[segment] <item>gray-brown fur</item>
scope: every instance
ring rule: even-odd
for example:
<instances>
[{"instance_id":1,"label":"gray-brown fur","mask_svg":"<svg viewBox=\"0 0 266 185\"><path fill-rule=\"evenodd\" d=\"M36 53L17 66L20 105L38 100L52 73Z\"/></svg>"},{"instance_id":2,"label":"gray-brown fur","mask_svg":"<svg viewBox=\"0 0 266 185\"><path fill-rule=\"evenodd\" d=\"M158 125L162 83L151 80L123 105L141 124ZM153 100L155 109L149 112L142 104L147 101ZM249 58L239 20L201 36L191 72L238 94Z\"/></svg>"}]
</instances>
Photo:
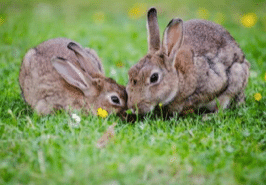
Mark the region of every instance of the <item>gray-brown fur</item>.
<instances>
[{"instance_id":1,"label":"gray-brown fur","mask_svg":"<svg viewBox=\"0 0 266 185\"><path fill-rule=\"evenodd\" d=\"M212 111L217 111L216 97L223 109L227 108L233 99L240 103L244 102L244 90L248 82L250 64L245 58L244 54L232 36L221 26L205 20L191 20L184 22L180 19L173 19L168 25L165 30L162 44L159 49L155 48L148 50L155 50L155 52L148 54L129 70L129 82L127 86L128 100L128 108L138 109L139 113L145 113L150 111L161 102L171 112L179 113L187 109L195 108L206 107ZM151 19L148 12L148 25L156 24L157 20ZM152 35L153 31L149 31L149 38L158 40L158 34ZM152 82L152 76L156 75L155 72L159 75L158 82ZM150 19L155 23L149 23ZM153 46L149 43L149 48ZM152 7L152 12L155 12Z\"/></svg>"},{"instance_id":2,"label":"gray-brown fur","mask_svg":"<svg viewBox=\"0 0 266 185\"><path fill-rule=\"evenodd\" d=\"M77 43L69 39L63 38L56 38L43 42L36 47L28 51L25 56L22 63L20 73L19 80L22 92L27 103L40 114L49 114L55 109L80 109L97 114L97 109L101 107L109 112L120 112L126 109L127 96L125 91L125 87L117 84L114 80L105 77L102 63L94 50L87 48L83 48ZM86 88L82 88L74 83L70 83L73 78L71 77L69 82L67 77L68 73L60 73L54 64L66 66L70 69L75 69L72 75L74 78L79 79L81 75L85 81L79 81L80 86L86 86ZM120 105L114 104L110 101L110 93L116 95L120 100ZM78 57L76 53L70 49L69 43L74 43L77 50L80 50L83 57ZM75 70L79 72L76 75Z\"/></svg>"}]
</instances>

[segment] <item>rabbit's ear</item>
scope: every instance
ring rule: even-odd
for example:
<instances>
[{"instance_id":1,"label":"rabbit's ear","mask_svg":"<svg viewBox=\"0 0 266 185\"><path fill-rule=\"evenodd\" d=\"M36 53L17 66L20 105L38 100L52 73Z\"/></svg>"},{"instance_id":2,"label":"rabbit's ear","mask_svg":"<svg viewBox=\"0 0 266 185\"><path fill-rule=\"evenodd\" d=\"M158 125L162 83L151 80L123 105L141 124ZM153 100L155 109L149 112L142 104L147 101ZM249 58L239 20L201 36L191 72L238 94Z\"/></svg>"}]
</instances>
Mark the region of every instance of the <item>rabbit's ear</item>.
<instances>
[{"instance_id":1,"label":"rabbit's ear","mask_svg":"<svg viewBox=\"0 0 266 185\"><path fill-rule=\"evenodd\" d=\"M154 8L150 8L147 15L147 21L148 37L148 41L149 53L153 53L159 50L160 48L160 38L159 27L157 17L157 10Z\"/></svg>"},{"instance_id":2,"label":"rabbit's ear","mask_svg":"<svg viewBox=\"0 0 266 185\"><path fill-rule=\"evenodd\" d=\"M85 72L91 75L96 75L94 74L102 73L99 68L98 63L98 62L95 57L84 49L79 46L73 42L70 42L67 47L71 50L74 51L78 59L78 61L82 69L84 69Z\"/></svg>"},{"instance_id":3,"label":"rabbit's ear","mask_svg":"<svg viewBox=\"0 0 266 185\"><path fill-rule=\"evenodd\" d=\"M93 57L94 60L97 64L97 66L101 73L104 75L104 68L102 64L101 60L97 54L96 51L90 48L85 48L86 52Z\"/></svg>"},{"instance_id":4,"label":"rabbit's ear","mask_svg":"<svg viewBox=\"0 0 266 185\"><path fill-rule=\"evenodd\" d=\"M183 23L182 19L172 19L167 26L164 32L163 43L163 49L164 53L168 55L169 57L173 57L182 44L183 40Z\"/></svg>"},{"instance_id":5,"label":"rabbit's ear","mask_svg":"<svg viewBox=\"0 0 266 185\"><path fill-rule=\"evenodd\" d=\"M82 90L85 95L88 93L89 93L90 87L92 87L92 83L93 79L91 77L87 76L84 75L83 72L74 65L65 59L57 57L53 57L51 61L52 64L59 74L70 84Z\"/></svg>"}]
</instances>

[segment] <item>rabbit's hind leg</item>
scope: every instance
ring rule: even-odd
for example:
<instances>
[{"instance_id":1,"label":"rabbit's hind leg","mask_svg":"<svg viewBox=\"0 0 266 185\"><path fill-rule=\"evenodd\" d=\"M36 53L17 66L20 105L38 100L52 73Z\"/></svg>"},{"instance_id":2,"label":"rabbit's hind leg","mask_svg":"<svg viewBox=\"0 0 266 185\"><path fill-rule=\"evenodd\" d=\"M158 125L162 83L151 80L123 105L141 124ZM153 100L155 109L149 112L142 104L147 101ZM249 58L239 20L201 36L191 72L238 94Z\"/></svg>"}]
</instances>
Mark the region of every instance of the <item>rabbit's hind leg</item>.
<instances>
[{"instance_id":1,"label":"rabbit's hind leg","mask_svg":"<svg viewBox=\"0 0 266 185\"><path fill-rule=\"evenodd\" d=\"M44 99L42 99L38 101L35 107L36 112L41 115L46 115L51 113L52 111L52 106L48 104L46 100Z\"/></svg>"},{"instance_id":2,"label":"rabbit's hind leg","mask_svg":"<svg viewBox=\"0 0 266 185\"><path fill-rule=\"evenodd\" d=\"M220 95L220 96L214 99L210 102L206 104L203 106L201 106L206 108L211 112L218 112L220 106L223 109L229 108L231 100L231 97L227 95ZM218 106L217 104L218 101Z\"/></svg>"},{"instance_id":3,"label":"rabbit's hind leg","mask_svg":"<svg viewBox=\"0 0 266 185\"><path fill-rule=\"evenodd\" d=\"M64 108L63 105L62 105L59 103L58 102L53 104L52 105L48 103L46 99L41 99L43 100L39 100L36 105L35 107L35 111L36 110L38 114L42 115L46 115L52 113L54 111L56 111Z\"/></svg>"},{"instance_id":4,"label":"rabbit's hind leg","mask_svg":"<svg viewBox=\"0 0 266 185\"><path fill-rule=\"evenodd\" d=\"M245 98L246 100L245 94L243 89L239 94L237 94L234 100L235 100L236 106L240 106L245 103Z\"/></svg>"},{"instance_id":5,"label":"rabbit's hind leg","mask_svg":"<svg viewBox=\"0 0 266 185\"><path fill-rule=\"evenodd\" d=\"M225 91L215 99L208 103L206 107L210 110L215 112L218 111L218 107L216 101L218 101L221 108L224 109L229 108L231 103L234 98L238 106L239 105L245 102L245 97L244 90L247 84L249 73L249 64L245 59L245 63L234 63L230 69L228 71L228 85Z\"/></svg>"},{"instance_id":6,"label":"rabbit's hind leg","mask_svg":"<svg viewBox=\"0 0 266 185\"><path fill-rule=\"evenodd\" d=\"M234 100L235 100L236 105L239 106L245 103L245 91L244 93L245 87L246 87L248 82L249 74L250 63L245 59L243 63L241 65L243 70L242 74L243 72L242 81L242 86L240 92L236 95Z\"/></svg>"}]
</instances>

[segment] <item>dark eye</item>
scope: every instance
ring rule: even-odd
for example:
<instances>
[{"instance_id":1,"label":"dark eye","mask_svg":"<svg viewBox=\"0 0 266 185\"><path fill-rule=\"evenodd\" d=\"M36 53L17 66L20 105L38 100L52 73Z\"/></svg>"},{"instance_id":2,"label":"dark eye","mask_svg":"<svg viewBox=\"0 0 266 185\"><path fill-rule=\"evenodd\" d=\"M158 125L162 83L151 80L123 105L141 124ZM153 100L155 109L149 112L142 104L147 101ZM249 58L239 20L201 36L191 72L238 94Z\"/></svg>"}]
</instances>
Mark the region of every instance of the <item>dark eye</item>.
<instances>
[{"instance_id":1,"label":"dark eye","mask_svg":"<svg viewBox=\"0 0 266 185\"><path fill-rule=\"evenodd\" d=\"M159 78L159 77L158 73L153 73L150 78L150 82L153 83L157 82Z\"/></svg>"},{"instance_id":2,"label":"dark eye","mask_svg":"<svg viewBox=\"0 0 266 185\"><path fill-rule=\"evenodd\" d=\"M120 104L119 98L116 96L111 96L112 103L113 102L117 104Z\"/></svg>"}]
</instances>

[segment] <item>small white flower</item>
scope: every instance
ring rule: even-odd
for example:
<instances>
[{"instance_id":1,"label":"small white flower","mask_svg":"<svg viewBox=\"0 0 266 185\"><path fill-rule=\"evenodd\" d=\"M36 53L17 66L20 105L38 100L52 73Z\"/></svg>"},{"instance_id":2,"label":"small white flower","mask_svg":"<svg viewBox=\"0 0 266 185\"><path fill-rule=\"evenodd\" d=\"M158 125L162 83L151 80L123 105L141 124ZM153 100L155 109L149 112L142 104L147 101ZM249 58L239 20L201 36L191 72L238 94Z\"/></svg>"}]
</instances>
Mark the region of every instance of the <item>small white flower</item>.
<instances>
[{"instance_id":1,"label":"small white flower","mask_svg":"<svg viewBox=\"0 0 266 185\"><path fill-rule=\"evenodd\" d=\"M69 123L70 126L74 128L78 128L80 124L81 118L76 114L72 114L71 116L73 120L72 119Z\"/></svg>"},{"instance_id":2,"label":"small white flower","mask_svg":"<svg viewBox=\"0 0 266 185\"><path fill-rule=\"evenodd\" d=\"M77 122L75 123L80 123L81 119L77 114L72 114L72 119L73 119Z\"/></svg>"},{"instance_id":3,"label":"small white flower","mask_svg":"<svg viewBox=\"0 0 266 185\"><path fill-rule=\"evenodd\" d=\"M140 126L139 126L142 131L144 128L144 124L142 123L141 122Z\"/></svg>"},{"instance_id":4,"label":"small white flower","mask_svg":"<svg viewBox=\"0 0 266 185\"><path fill-rule=\"evenodd\" d=\"M113 68L112 67L110 73L111 71L111 75L116 75L117 73L115 69Z\"/></svg>"}]
</instances>

